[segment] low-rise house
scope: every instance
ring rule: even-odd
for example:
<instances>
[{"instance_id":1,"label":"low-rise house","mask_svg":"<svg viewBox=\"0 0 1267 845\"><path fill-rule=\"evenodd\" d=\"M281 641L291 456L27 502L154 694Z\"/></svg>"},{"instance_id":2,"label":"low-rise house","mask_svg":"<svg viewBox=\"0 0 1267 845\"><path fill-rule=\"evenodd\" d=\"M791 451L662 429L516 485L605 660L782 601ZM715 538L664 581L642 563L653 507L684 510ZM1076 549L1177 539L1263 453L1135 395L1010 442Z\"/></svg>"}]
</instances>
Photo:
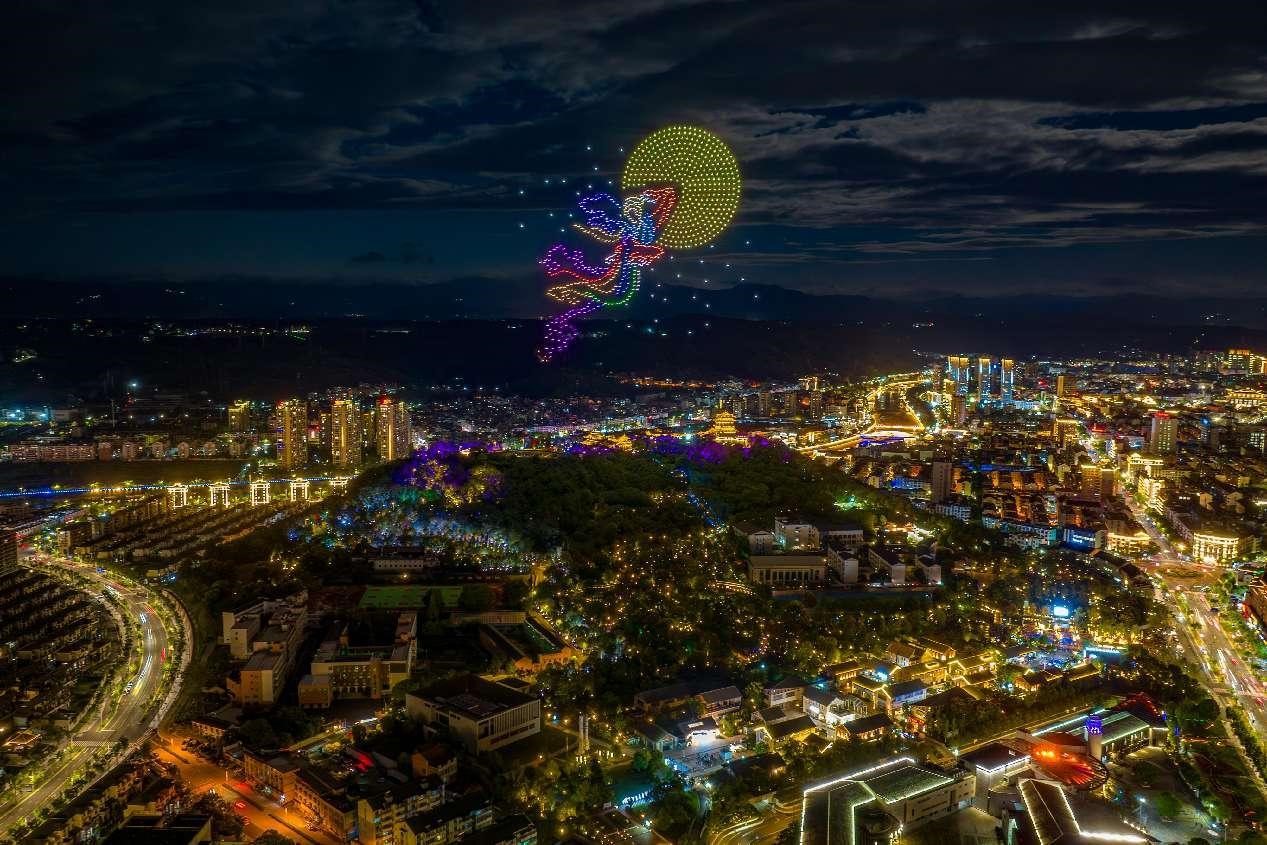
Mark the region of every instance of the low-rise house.
<instances>
[{"instance_id":1,"label":"low-rise house","mask_svg":"<svg viewBox=\"0 0 1267 845\"><path fill-rule=\"evenodd\" d=\"M902 707L926 698L928 687L922 680L909 680L890 685L888 691L890 698L889 707Z\"/></svg>"},{"instance_id":2,"label":"low-rise house","mask_svg":"<svg viewBox=\"0 0 1267 845\"><path fill-rule=\"evenodd\" d=\"M763 696L767 707L799 707L806 687L805 683L797 679L790 677L766 686L763 691Z\"/></svg>"},{"instance_id":3,"label":"low-rise house","mask_svg":"<svg viewBox=\"0 0 1267 845\"><path fill-rule=\"evenodd\" d=\"M805 690L802 705L803 711L817 723L832 727L844 721L848 718L843 699L835 693L822 690L815 687L810 687Z\"/></svg>"},{"instance_id":4,"label":"low-rise house","mask_svg":"<svg viewBox=\"0 0 1267 845\"><path fill-rule=\"evenodd\" d=\"M925 649L925 661L930 659L944 662L954 659L957 655L957 650L952 646L927 638L920 638L917 643Z\"/></svg>"},{"instance_id":5,"label":"low-rise house","mask_svg":"<svg viewBox=\"0 0 1267 845\"><path fill-rule=\"evenodd\" d=\"M695 684L687 682L680 682L642 691L636 694L633 699L634 706L644 713L652 713L667 709L671 709L685 704L696 692Z\"/></svg>"},{"instance_id":6,"label":"low-rise house","mask_svg":"<svg viewBox=\"0 0 1267 845\"><path fill-rule=\"evenodd\" d=\"M411 771L416 778L437 777L446 784L456 775L458 767L458 757L446 746L437 742L418 749L411 756Z\"/></svg>"},{"instance_id":7,"label":"low-rise house","mask_svg":"<svg viewBox=\"0 0 1267 845\"><path fill-rule=\"evenodd\" d=\"M863 742L881 738L891 730L893 723L888 714L881 712L869 716L865 716L842 723L837 728L837 734L843 738Z\"/></svg>"},{"instance_id":8,"label":"low-rise house","mask_svg":"<svg viewBox=\"0 0 1267 845\"><path fill-rule=\"evenodd\" d=\"M860 674L851 680L851 691L865 702L870 708L887 710L891 699L885 682Z\"/></svg>"},{"instance_id":9,"label":"low-rise house","mask_svg":"<svg viewBox=\"0 0 1267 845\"><path fill-rule=\"evenodd\" d=\"M738 687L732 685L699 692L695 698L699 703L701 716L716 718L741 709L743 697Z\"/></svg>"},{"instance_id":10,"label":"low-rise house","mask_svg":"<svg viewBox=\"0 0 1267 845\"><path fill-rule=\"evenodd\" d=\"M901 640L894 640L887 648L885 654L897 667L905 667L915 663L919 663L925 660L926 650L921 646Z\"/></svg>"},{"instance_id":11,"label":"low-rise house","mask_svg":"<svg viewBox=\"0 0 1267 845\"><path fill-rule=\"evenodd\" d=\"M823 676L838 689L846 689L853 678L860 674L863 668L862 664L855 659L826 666L823 670Z\"/></svg>"},{"instance_id":12,"label":"low-rise house","mask_svg":"<svg viewBox=\"0 0 1267 845\"><path fill-rule=\"evenodd\" d=\"M816 732L817 727L812 719L804 715L794 717L770 724L760 726L755 730L758 738L773 748L777 748L789 742L795 741L800 742L805 740Z\"/></svg>"}]
</instances>

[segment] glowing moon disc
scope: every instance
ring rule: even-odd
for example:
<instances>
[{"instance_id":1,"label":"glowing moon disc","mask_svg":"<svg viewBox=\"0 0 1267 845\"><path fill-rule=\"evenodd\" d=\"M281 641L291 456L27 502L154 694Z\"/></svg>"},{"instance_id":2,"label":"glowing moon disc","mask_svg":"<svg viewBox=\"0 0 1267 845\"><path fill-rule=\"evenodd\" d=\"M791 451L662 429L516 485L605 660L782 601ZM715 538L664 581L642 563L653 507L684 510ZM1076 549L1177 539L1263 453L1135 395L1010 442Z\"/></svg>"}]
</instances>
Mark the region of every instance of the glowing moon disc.
<instances>
[{"instance_id":1,"label":"glowing moon disc","mask_svg":"<svg viewBox=\"0 0 1267 845\"><path fill-rule=\"evenodd\" d=\"M677 204L657 240L658 244L673 249L688 249L703 246L718 236L729 224L737 210L741 191L741 178L736 158L723 140L705 129L689 125L671 125L658 130L641 141L628 158L622 177L622 190L632 192L658 185L672 185L678 192Z\"/></svg>"}]
</instances>

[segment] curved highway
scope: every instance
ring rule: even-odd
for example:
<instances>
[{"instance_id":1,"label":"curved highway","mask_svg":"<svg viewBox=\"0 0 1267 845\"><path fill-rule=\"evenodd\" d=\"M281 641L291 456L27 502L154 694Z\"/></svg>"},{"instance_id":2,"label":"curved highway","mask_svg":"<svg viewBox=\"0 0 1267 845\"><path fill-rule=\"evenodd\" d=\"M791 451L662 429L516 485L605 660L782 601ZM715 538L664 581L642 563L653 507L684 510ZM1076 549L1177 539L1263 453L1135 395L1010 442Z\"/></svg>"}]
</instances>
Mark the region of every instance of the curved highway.
<instances>
[{"instance_id":1,"label":"curved highway","mask_svg":"<svg viewBox=\"0 0 1267 845\"><path fill-rule=\"evenodd\" d=\"M120 740L132 743L156 726L158 708L164 696L163 668L170 655L168 633L153 606L148 589L120 582L108 573L100 573L93 567L40 556L26 562L47 568L60 568L87 579L129 623L129 629L140 634L139 661L132 654L122 676L116 673L115 689L86 716L73 736L66 739L48 759L55 760L36 788L0 809L0 838L32 813L54 801L70 784L75 777Z\"/></svg>"}]
</instances>

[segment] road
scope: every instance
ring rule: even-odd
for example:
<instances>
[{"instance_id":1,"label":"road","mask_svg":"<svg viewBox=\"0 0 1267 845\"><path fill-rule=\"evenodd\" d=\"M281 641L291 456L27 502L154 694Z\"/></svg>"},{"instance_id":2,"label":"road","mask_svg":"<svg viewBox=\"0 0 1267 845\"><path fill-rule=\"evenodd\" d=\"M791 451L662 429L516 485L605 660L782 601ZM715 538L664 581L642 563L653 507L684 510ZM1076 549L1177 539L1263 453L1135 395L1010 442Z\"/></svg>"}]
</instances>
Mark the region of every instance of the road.
<instances>
[{"instance_id":1,"label":"road","mask_svg":"<svg viewBox=\"0 0 1267 845\"><path fill-rule=\"evenodd\" d=\"M1215 669L1213 674L1222 681L1220 703L1229 706L1234 701L1242 707L1249 717L1252 726L1261 733L1267 725L1267 710L1265 692L1254 671L1242 658L1239 647L1229 634L1220 615L1212 605L1208 594L1194 591L1186 594L1191 616L1199 621L1202 655Z\"/></svg>"},{"instance_id":2,"label":"road","mask_svg":"<svg viewBox=\"0 0 1267 845\"><path fill-rule=\"evenodd\" d=\"M1252 667L1245 662L1233 636L1227 630L1222 616L1212 604L1209 593L1198 587L1217 578L1220 570L1207 564L1193 562L1177 554L1168 539L1158 528L1152 519L1130 494L1123 497L1138 522L1161 551L1142 562L1170 595L1180 596L1186 601L1188 612L1184 613L1177 603L1170 604L1179 641L1190 663L1198 668L1200 679L1213 699L1224 709L1240 708L1247 716L1253 729L1261 734L1267 727L1267 694ZM1179 572L1198 573L1201 577L1177 578ZM1267 795L1267 784L1255 777L1260 789ZM1256 768L1246 759L1249 771L1255 772ZM1240 741L1233 735L1233 742L1240 748Z\"/></svg>"},{"instance_id":3,"label":"road","mask_svg":"<svg viewBox=\"0 0 1267 845\"><path fill-rule=\"evenodd\" d=\"M284 805L255 791L246 781L230 777L227 771L214 763L179 748L176 738L159 737L162 741L155 744L159 759L174 763L182 779L194 795L201 795L212 789L234 808L234 812L246 820L246 836L252 840L270 829L303 845L337 845L338 840L326 832L310 830L302 808L290 802Z\"/></svg>"},{"instance_id":4,"label":"road","mask_svg":"<svg viewBox=\"0 0 1267 845\"><path fill-rule=\"evenodd\" d=\"M1248 715L1254 728L1259 731L1267 729L1267 693L1249 665L1245 663L1233 637L1227 631L1222 617L1212 605L1208 593L1198 589L1192 579L1180 579L1173 576L1171 567L1178 566L1205 576L1201 581L1217 577L1217 568L1187 560L1177 555L1169 541L1139 504L1128 494L1125 498L1138 522L1161 551L1144 562L1149 571L1160 580L1168 591L1186 598L1191 615L1178 620L1176 626L1193 662L1201 668L1215 698L1226 707L1238 702ZM1194 621L1199 628L1195 633L1188 623Z\"/></svg>"},{"instance_id":5,"label":"road","mask_svg":"<svg viewBox=\"0 0 1267 845\"><path fill-rule=\"evenodd\" d=\"M139 627L141 647L137 668L125 682L124 692L113 700L107 700L86 718L75 735L62 741L57 752L48 756L58 759L39 786L0 812L0 835L4 834L29 814L47 805L65 790L73 778L97 756L121 739L133 742L150 730L154 712L163 696L163 665L168 656L168 634L153 607L147 590L118 581L108 574L97 573L96 569L67 561L41 558L38 564L70 571L89 580L97 591L107 592L118 611Z\"/></svg>"}]
</instances>

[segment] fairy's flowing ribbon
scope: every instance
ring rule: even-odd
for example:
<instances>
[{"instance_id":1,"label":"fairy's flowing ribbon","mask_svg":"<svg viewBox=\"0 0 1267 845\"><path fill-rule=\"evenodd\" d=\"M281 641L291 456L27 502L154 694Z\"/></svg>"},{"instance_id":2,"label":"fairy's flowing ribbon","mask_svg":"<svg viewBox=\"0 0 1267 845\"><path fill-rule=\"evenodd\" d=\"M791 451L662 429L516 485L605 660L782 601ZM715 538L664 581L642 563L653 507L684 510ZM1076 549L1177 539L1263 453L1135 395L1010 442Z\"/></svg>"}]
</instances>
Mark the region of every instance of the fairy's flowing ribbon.
<instances>
[{"instance_id":1,"label":"fairy's flowing ribbon","mask_svg":"<svg viewBox=\"0 0 1267 845\"><path fill-rule=\"evenodd\" d=\"M578 202L583 222L573 225L576 230L601 243L612 244L612 249L599 266L590 265L583 251L570 249L563 243L554 244L538 262L548 278L568 280L548 289L546 295L571 307L547 321L543 342L538 351L539 359L547 363L568 347L580 335L575 323L603 308L627 304L637 292L640 280L640 268L649 266L666 253L655 242L677 203L677 192L671 187L653 187L628 197L622 202L610 194L598 193L582 197Z\"/></svg>"}]
</instances>

